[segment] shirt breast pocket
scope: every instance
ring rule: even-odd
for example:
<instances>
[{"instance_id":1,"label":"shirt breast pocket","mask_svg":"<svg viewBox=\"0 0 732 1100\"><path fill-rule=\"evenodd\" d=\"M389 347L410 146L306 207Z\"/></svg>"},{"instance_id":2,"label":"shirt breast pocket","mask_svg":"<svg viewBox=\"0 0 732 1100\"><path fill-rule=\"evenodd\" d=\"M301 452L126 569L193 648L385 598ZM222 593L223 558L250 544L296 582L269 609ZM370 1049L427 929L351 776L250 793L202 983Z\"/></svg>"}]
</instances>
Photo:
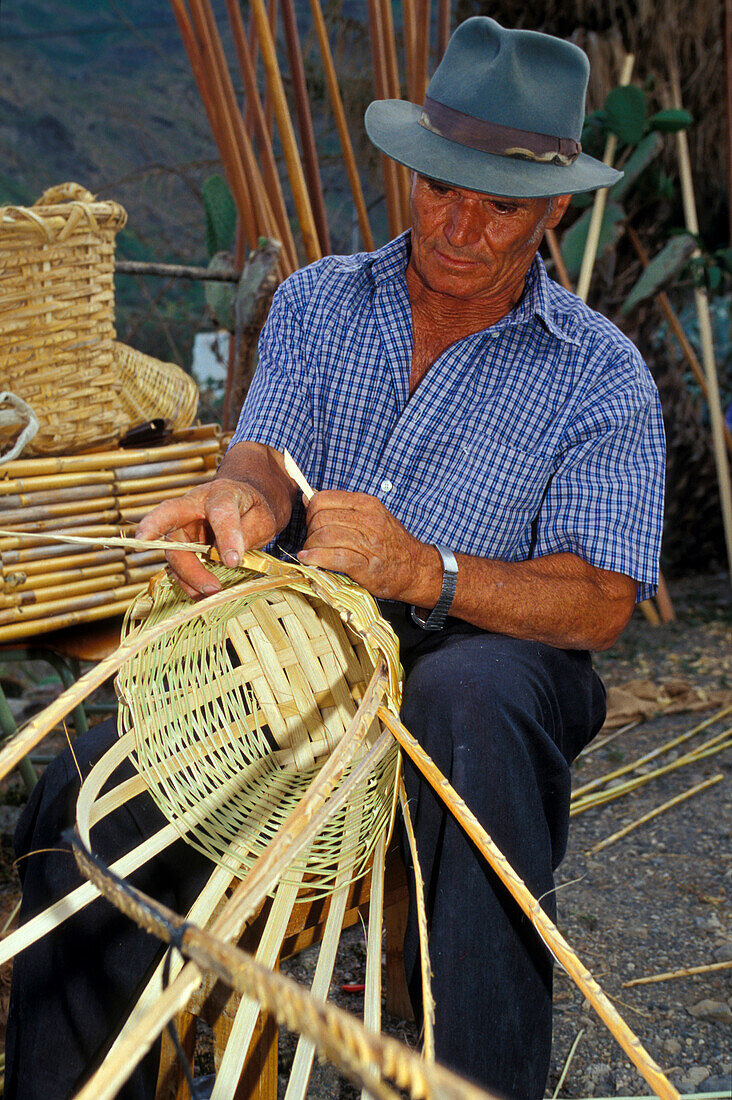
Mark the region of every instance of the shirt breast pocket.
<instances>
[{"instance_id":1,"label":"shirt breast pocket","mask_svg":"<svg viewBox=\"0 0 732 1100\"><path fill-rule=\"evenodd\" d=\"M542 452L530 452L514 448L487 438L477 440L473 437L463 445L459 468L453 472L452 498L466 517L471 517L474 533L473 552L496 557L512 557L538 512L551 471L551 457Z\"/></svg>"}]
</instances>

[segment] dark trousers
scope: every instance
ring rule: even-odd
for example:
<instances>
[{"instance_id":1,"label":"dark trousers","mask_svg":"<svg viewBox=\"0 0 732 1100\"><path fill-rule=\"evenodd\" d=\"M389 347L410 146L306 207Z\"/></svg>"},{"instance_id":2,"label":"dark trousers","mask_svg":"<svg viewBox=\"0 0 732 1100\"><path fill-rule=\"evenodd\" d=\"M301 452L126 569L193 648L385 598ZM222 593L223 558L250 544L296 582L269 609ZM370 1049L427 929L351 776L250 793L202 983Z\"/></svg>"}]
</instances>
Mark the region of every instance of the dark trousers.
<instances>
[{"instance_id":1,"label":"dark trousers","mask_svg":"<svg viewBox=\"0 0 732 1100\"><path fill-rule=\"evenodd\" d=\"M402 609L386 608L386 612L400 636L406 680L402 717L461 795L548 912L554 914L553 873L566 847L570 786L569 763L600 726L604 716L604 693L587 655L485 633L453 619L440 634L428 634L411 625ZM551 961L536 933L433 794L408 765L405 775L427 894L438 1059L504 1096L534 1100L543 1095L551 1048ZM100 899L15 959L6 1047L6 1100L67 1100L100 1059L161 953L157 942ZM15 847L20 856L35 849L61 846L60 833L72 821L79 780L68 751L47 769L19 823ZM138 887L180 912L188 910L211 870L211 863L180 841L132 877ZM24 891L20 921L27 920L80 882L73 858L68 852L34 854L20 862ZM161 826L163 818L147 796L139 797L95 827L91 837L97 851L109 863ZM119 1095L124 1100L153 1100L158 1054L156 1047ZM103 723L75 744L83 774L114 739L111 723ZM417 925L411 918L405 943L405 965L417 1011L420 999ZM128 765L113 776L115 782L127 774Z\"/></svg>"}]
</instances>

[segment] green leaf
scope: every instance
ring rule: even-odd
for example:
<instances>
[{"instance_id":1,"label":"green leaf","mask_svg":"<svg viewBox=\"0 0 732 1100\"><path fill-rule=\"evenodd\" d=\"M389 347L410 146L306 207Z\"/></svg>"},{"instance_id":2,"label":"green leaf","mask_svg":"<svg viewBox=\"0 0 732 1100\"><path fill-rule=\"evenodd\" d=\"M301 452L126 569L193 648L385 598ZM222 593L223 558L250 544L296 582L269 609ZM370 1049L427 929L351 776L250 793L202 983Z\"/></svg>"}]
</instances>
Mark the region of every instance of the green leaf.
<instances>
[{"instance_id":1,"label":"green leaf","mask_svg":"<svg viewBox=\"0 0 732 1100\"><path fill-rule=\"evenodd\" d=\"M663 147L663 140L658 133L651 133L641 140L623 167L624 176L612 189L610 193L611 200L619 201L626 193L631 186L659 154Z\"/></svg>"},{"instance_id":2,"label":"green leaf","mask_svg":"<svg viewBox=\"0 0 732 1100\"><path fill-rule=\"evenodd\" d=\"M604 111L595 111L586 117L582 128L581 141L583 151L594 157L602 157L607 136L606 116Z\"/></svg>"},{"instance_id":3,"label":"green leaf","mask_svg":"<svg viewBox=\"0 0 732 1100\"><path fill-rule=\"evenodd\" d=\"M724 266L728 273L732 274L732 247L728 247L723 249L718 250L715 254L719 259L721 264Z\"/></svg>"},{"instance_id":4,"label":"green leaf","mask_svg":"<svg viewBox=\"0 0 732 1100\"><path fill-rule=\"evenodd\" d=\"M646 107L645 98L642 91L633 85L628 85L613 89L606 98L604 107L607 127L613 133L624 143L635 145L639 142L643 136L646 117Z\"/></svg>"},{"instance_id":5,"label":"green leaf","mask_svg":"<svg viewBox=\"0 0 732 1100\"><path fill-rule=\"evenodd\" d=\"M213 257L216 253L233 248L237 216L235 204L227 183L221 176L215 175L205 181L202 188L206 222L206 244L209 257Z\"/></svg>"},{"instance_id":6,"label":"green leaf","mask_svg":"<svg viewBox=\"0 0 732 1100\"><path fill-rule=\"evenodd\" d=\"M697 246L696 241L688 234L681 234L671 238L664 247L650 262L623 303L621 311L624 315L642 301L656 294L676 275L680 272Z\"/></svg>"},{"instance_id":7,"label":"green leaf","mask_svg":"<svg viewBox=\"0 0 732 1100\"><path fill-rule=\"evenodd\" d=\"M586 211L565 234L561 246L562 255L569 274L573 279L579 275L585 250L592 212L592 208ZM616 243L622 234L623 223L626 215L623 207L616 203L609 203L603 214L597 252L598 259Z\"/></svg>"},{"instance_id":8,"label":"green leaf","mask_svg":"<svg viewBox=\"0 0 732 1100\"><path fill-rule=\"evenodd\" d=\"M693 124L693 117L688 111L680 109L666 109L658 112L652 116L648 121L648 126L650 130L664 132L676 132L687 128Z\"/></svg>"},{"instance_id":9,"label":"green leaf","mask_svg":"<svg viewBox=\"0 0 732 1100\"><path fill-rule=\"evenodd\" d=\"M208 281L203 283L206 303L219 326L233 332L235 327L234 309L237 287L235 282ZM231 269L234 265L234 258L230 252L220 251L215 254L209 262L208 269L215 272Z\"/></svg>"},{"instance_id":10,"label":"green leaf","mask_svg":"<svg viewBox=\"0 0 732 1100\"><path fill-rule=\"evenodd\" d=\"M714 264L708 268L707 275L707 281L710 291L716 291L720 285L722 278L722 271L720 267Z\"/></svg>"}]
</instances>

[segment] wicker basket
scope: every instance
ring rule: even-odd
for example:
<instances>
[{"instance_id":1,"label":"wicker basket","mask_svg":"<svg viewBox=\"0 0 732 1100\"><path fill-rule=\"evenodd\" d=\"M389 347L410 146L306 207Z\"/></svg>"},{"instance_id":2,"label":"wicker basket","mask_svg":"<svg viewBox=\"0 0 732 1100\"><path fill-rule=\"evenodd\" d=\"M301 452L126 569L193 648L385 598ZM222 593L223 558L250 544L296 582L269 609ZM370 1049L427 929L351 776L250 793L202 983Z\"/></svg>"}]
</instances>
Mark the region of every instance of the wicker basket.
<instances>
[{"instance_id":1,"label":"wicker basket","mask_svg":"<svg viewBox=\"0 0 732 1100\"><path fill-rule=\"evenodd\" d=\"M75 183L49 189L32 208L0 207L0 388L10 390L29 403L40 420L40 430L28 448L28 454L70 453L116 440L128 425L117 397L122 385L112 367L114 331L114 236L126 223L125 209L113 201L95 202L92 195Z\"/></svg>"},{"instance_id":2,"label":"wicker basket","mask_svg":"<svg viewBox=\"0 0 732 1100\"><path fill-rule=\"evenodd\" d=\"M121 384L118 400L130 427L158 417L163 417L172 428L186 428L192 424L197 412L199 393L198 388L193 378L175 364L160 361L123 344L116 342L113 346L113 372Z\"/></svg>"}]
</instances>

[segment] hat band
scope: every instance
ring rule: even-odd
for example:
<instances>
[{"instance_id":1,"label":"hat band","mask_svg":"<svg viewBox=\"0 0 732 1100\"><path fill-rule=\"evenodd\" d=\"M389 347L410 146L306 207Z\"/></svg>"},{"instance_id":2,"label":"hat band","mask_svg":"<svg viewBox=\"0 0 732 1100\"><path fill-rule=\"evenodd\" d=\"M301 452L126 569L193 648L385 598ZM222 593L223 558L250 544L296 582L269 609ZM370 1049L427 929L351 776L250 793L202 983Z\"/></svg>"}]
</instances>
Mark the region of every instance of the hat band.
<instances>
[{"instance_id":1,"label":"hat band","mask_svg":"<svg viewBox=\"0 0 732 1100\"><path fill-rule=\"evenodd\" d=\"M573 164L581 152L581 144L571 138L562 138L508 127L470 116L425 96L419 124L442 137L480 151L501 156L565 166Z\"/></svg>"}]
</instances>

